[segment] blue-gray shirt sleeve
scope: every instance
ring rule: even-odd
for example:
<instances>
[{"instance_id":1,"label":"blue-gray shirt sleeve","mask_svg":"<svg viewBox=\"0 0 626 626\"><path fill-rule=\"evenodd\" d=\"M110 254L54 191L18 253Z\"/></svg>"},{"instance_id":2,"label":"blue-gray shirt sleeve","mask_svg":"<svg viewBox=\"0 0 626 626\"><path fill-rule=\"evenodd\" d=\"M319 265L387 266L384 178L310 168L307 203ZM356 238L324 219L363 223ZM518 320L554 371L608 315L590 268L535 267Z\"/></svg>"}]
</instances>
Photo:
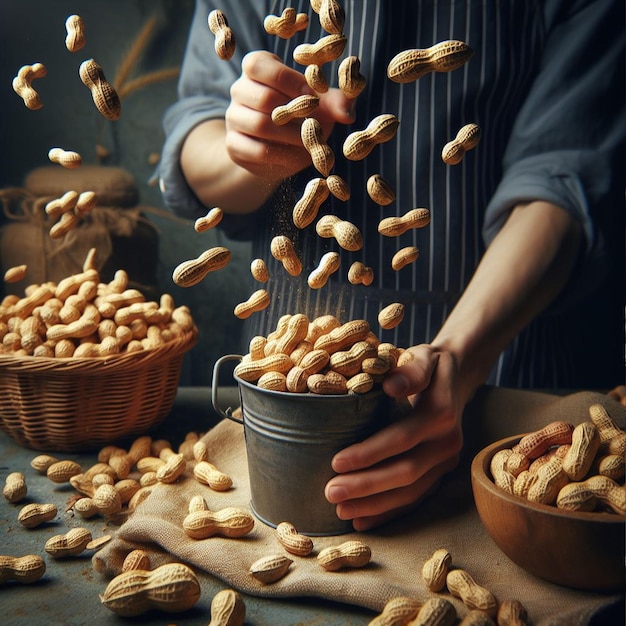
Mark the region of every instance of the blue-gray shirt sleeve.
<instances>
[{"instance_id":1,"label":"blue-gray shirt sleeve","mask_svg":"<svg viewBox=\"0 0 626 626\"><path fill-rule=\"evenodd\" d=\"M516 204L538 199L554 203L576 217L583 227L584 247L576 274L564 297L569 300L583 294L587 285L594 284L607 271L606 234L602 229L611 227L610 211L614 210L616 188L620 186L623 198L623 161L626 120L624 114L624 2L611 0L575 1L546 2L545 15L547 38L539 73L518 116L504 156L504 175L487 209L483 232L487 244L493 239Z\"/></svg>"},{"instance_id":2,"label":"blue-gray shirt sleeve","mask_svg":"<svg viewBox=\"0 0 626 626\"><path fill-rule=\"evenodd\" d=\"M166 137L162 150L158 174L164 201L169 208L180 216L194 219L206 213L207 209L197 198L187 183L181 170L179 160L182 146L188 134L197 125L209 119L223 119L230 100L230 88L241 72L241 61L246 51L263 48L262 30L258 26L266 2L242 3L237 0L229 0L226 14L238 15L235 35L237 44L235 53L229 61L220 60L214 49L215 37L208 27L208 15L214 9L223 8L205 0L197 0L178 85L178 100L165 113L163 123ZM245 16L252 11L256 11L253 15ZM243 15L250 19L242 19Z\"/></svg>"}]
</instances>

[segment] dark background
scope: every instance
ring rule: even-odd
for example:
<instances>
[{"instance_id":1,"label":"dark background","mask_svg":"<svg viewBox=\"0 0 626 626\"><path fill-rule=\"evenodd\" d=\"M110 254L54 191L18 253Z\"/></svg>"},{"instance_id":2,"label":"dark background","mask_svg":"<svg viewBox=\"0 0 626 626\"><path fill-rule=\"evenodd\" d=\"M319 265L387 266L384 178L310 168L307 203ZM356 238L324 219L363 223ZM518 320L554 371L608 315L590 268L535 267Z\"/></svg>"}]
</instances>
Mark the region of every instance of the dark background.
<instances>
[{"instance_id":1,"label":"dark background","mask_svg":"<svg viewBox=\"0 0 626 626\"><path fill-rule=\"evenodd\" d=\"M159 153L163 142L162 118L166 108L176 100L177 78L169 78L134 91L122 99L122 117L116 122L107 121L95 108L89 91L80 80L77 69L84 60L94 58L102 68L109 82L113 82L120 65L147 22L156 16L157 21L130 75L131 80L158 70L180 67L183 56L194 4L192 0L43 0L4 1L0 2L0 134L3 148L0 164L0 188L21 187L28 172L50 164L47 154L50 148L57 146L80 152L84 164L99 164L120 167L133 174L139 191L139 204L150 209L145 214L158 232L157 291L171 293L177 304L189 304L201 334L198 346L186 357L181 383L196 385L210 384L214 360L225 353L240 352L242 322L233 316L234 305L248 298L250 253L247 244L229 241L216 231L195 234L192 223L175 219L164 206L158 186L149 182L155 167L149 160ZM177 288L171 280L172 271L181 261L198 256L202 251L216 245L226 245L234 256L228 268L210 275L199 285L185 289ZM32 83L45 106L37 111L29 110L12 88L12 81L21 66L42 62L47 67L47 76ZM87 44L82 50L72 53L65 48L65 19L72 14L79 14L84 21ZM142 249L143 241L128 242L137 255L151 253ZM96 156L96 144L103 145L110 154L104 161ZM0 212L0 230L10 219Z\"/></svg>"}]
</instances>

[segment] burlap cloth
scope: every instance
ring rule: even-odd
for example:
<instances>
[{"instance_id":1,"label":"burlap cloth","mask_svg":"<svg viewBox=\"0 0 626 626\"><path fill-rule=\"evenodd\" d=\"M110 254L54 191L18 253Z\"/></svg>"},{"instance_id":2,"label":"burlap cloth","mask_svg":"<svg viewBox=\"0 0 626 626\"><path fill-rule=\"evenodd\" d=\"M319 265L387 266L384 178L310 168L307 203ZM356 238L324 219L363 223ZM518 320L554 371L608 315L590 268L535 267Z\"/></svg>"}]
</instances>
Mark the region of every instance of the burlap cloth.
<instances>
[{"instance_id":1,"label":"burlap cloth","mask_svg":"<svg viewBox=\"0 0 626 626\"><path fill-rule=\"evenodd\" d=\"M588 406L600 401L623 428L626 424L626 408L603 394L591 392L577 392L562 397L536 392L486 388L479 392L467 409L464 419L466 442L461 464L442 484L438 491L412 514L369 533L315 538L315 553L308 557L295 557L288 574L275 584L263 585L248 574L249 567L259 557L283 552L271 528L258 521L251 534L242 539L211 538L199 541L186 537L181 526L191 496L202 494L213 511L230 505L248 509L250 496L243 427L225 419L204 436L213 463L233 478L234 486L229 492L217 493L201 485L192 477L190 466L181 482L173 485L159 485L118 530L113 540L93 557L94 569L109 575L117 574L127 553L139 547L149 551L153 567L170 560L182 560L221 579L228 585L248 594L267 597L318 597L361 606L380 611L388 600L399 595L408 595L423 600L431 595L421 578L422 565L435 549L444 547L450 551L455 566L464 568L500 599L517 598L526 606L534 624L585 624L601 609L619 602L622 596L577 591L542 581L525 572L506 557L488 536L477 514L472 498L469 467L474 454L485 445L507 436L536 429L553 420L566 420L575 424L588 420ZM365 541L372 549L372 560L368 568L327 572L318 565L314 556L320 549L357 537ZM467 611L459 601L446 593L462 617Z\"/></svg>"}]
</instances>

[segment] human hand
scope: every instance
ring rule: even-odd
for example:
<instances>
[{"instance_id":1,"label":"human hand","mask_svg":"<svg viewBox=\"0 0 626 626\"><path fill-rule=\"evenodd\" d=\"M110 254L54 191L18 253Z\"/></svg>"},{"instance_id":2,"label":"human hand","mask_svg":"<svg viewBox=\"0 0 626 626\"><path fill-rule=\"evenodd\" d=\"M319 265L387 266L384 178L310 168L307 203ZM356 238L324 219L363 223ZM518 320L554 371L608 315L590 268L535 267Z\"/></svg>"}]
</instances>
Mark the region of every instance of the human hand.
<instances>
[{"instance_id":1,"label":"human hand","mask_svg":"<svg viewBox=\"0 0 626 626\"><path fill-rule=\"evenodd\" d=\"M461 418L466 399L460 397L455 360L451 353L436 351L431 345L423 344L410 349L414 358L408 363L388 374L383 383L384 393L395 398L408 397L411 407L410 411L364 441L340 450L332 460L333 470L338 474L327 483L325 493L327 500L336 504L337 515L342 519L352 519L355 530L362 531L379 525L406 512L417 505L422 498L436 488L441 478L457 465L463 442Z\"/></svg>"},{"instance_id":2,"label":"human hand","mask_svg":"<svg viewBox=\"0 0 626 626\"><path fill-rule=\"evenodd\" d=\"M274 108L285 104L297 96L314 93L308 86L303 74L284 65L278 57L266 51L255 51L246 55L242 62L242 74L231 87L231 103L226 112L226 148L232 161L256 175L275 181L284 179L311 165L311 157L301 142L300 132L301 120L294 120L282 126L276 125L270 117ZM325 138L329 135L336 122L347 124L353 122L352 102L337 88L320 95L320 103L312 115L320 121Z\"/></svg>"}]
</instances>

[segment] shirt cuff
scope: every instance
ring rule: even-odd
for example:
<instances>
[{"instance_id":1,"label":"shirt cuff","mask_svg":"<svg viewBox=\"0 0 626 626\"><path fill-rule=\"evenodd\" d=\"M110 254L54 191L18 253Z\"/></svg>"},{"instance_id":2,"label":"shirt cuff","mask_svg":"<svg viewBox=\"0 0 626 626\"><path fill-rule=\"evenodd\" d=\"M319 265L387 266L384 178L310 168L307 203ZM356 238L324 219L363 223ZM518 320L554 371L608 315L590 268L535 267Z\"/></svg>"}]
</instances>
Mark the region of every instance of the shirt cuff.
<instances>
[{"instance_id":1,"label":"shirt cuff","mask_svg":"<svg viewBox=\"0 0 626 626\"><path fill-rule=\"evenodd\" d=\"M607 244L605 235L598 226L598 212L602 210L610 185L610 176L602 165L603 160L597 158L597 153L577 151L565 151L548 153L525 159L511 166L506 172L486 210L483 232L484 241L489 246L516 205L538 200L549 202L560 207L571 215L581 224L583 239L576 268L565 290L550 309L558 310L586 295L608 272Z\"/></svg>"},{"instance_id":2,"label":"shirt cuff","mask_svg":"<svg viewBox=\"0 0 626 626\"><path fill-rule=\"evenodd\" d=\"M194 127L207 120L223 118L225 111L224 105L214 102L207 102L206 97L192 97L180 101L168 110L165 115L163 124L166 132L166 136L157 173L162 196L166 206L176 214L189 219L195 219L205 214L207 209L198 199L187 183L180 166L180 155L184 141Z\"/></svg>"}]
</instances>

